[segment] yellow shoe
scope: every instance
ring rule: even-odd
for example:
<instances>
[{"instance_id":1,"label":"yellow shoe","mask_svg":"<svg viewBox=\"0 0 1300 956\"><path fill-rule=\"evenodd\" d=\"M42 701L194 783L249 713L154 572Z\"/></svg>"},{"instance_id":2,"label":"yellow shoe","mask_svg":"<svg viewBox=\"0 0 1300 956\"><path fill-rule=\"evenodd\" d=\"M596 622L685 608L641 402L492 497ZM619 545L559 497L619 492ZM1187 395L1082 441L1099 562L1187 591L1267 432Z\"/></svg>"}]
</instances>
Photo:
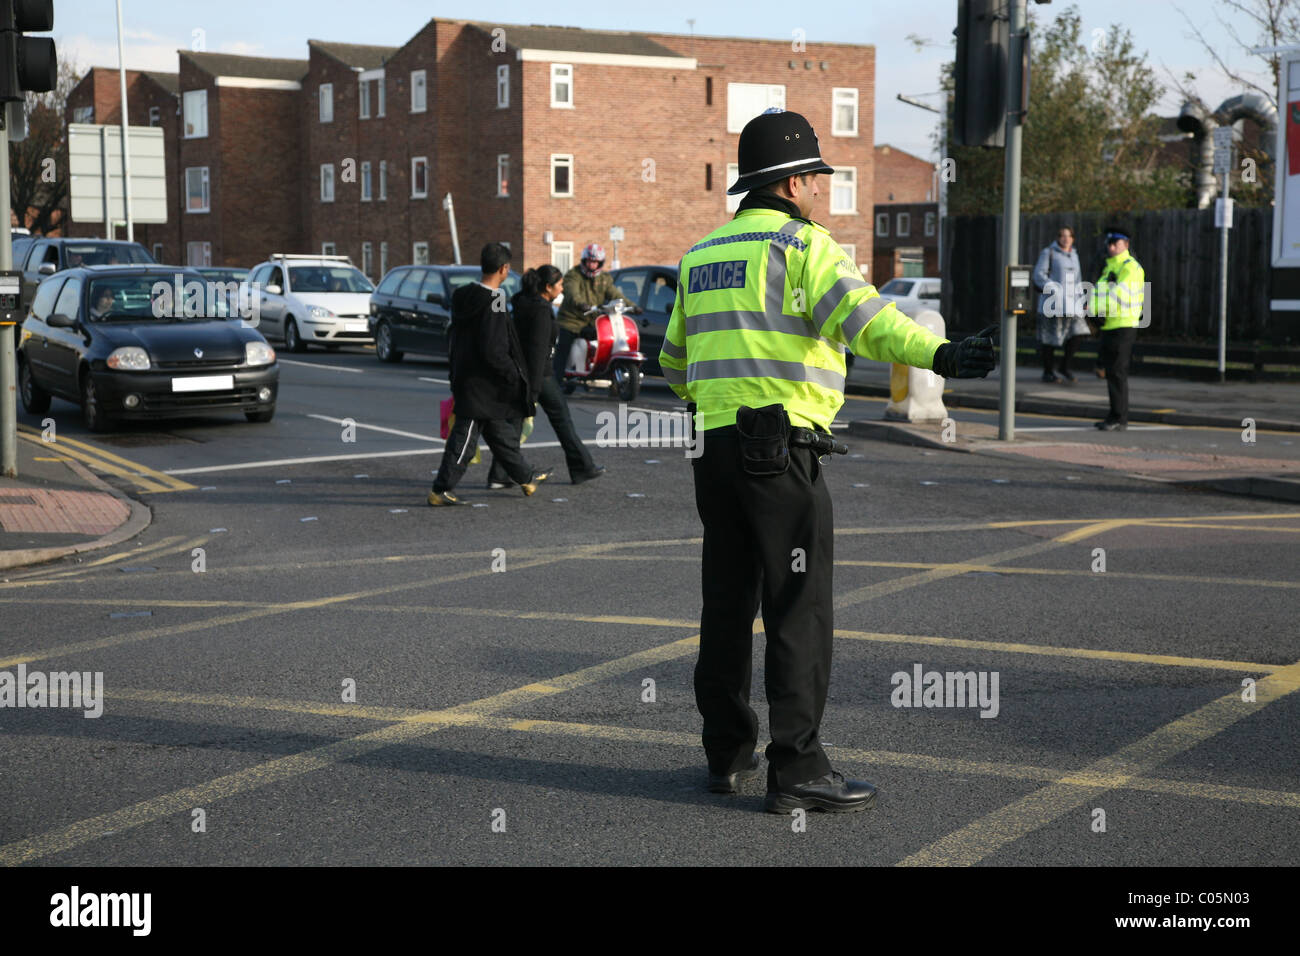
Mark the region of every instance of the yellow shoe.
<instances>
[{"instance_id":1,"label":"yellow shoe","mask_svg":"<svg viewBox=\"0 0 1300 956\"><path fill-rule=\"evenodd\" d=\"M530 481L522 484L520 486L526 496L531 496L537 491L537 486L549 478L552 474L552 470L542 470L534 473Z\"/></svg>"},{"instance_id":2,"label":"yellow shoe","mask_svg":"<svg viewBox=\"0 0 1300 956\"><path fill-rule=\"evenodd\" d=\"M449 492L441 492L431 491L427 498L427 503L431 506L447 506L462 505L466 503Z\"/></svg>"}]
</instances>

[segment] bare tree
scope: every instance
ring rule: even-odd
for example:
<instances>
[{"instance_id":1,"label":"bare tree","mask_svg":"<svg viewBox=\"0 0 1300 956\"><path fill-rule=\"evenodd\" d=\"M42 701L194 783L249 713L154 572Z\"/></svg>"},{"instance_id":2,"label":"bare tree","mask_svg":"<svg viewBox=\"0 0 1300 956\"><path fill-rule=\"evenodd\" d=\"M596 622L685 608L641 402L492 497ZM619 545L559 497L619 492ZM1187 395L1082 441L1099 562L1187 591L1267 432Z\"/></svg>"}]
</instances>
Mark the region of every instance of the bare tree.
<instances>
[{"instance_id":1,"label":"bare tree","mask_svg":"<svg viewBox=\"0 0 1300 956\"><path fill-rule=\"evenodd\" d=\"M1300 0L1217 0L1223 10L1215 10L1215 18L1225 37L1240 50L1247 52L1256 47L1276 47L1300 42ZM1180 6L1179 12L1195 37L1224 76L1243 87L1262 93L1275 103L1279 103L1277 87L1266 88L1227 64L1223 42L1214 43ZM1276 83L1281 57L1277 52L1249 54L1264 64ZM1193 88L1194 76L1187 73L1181 80L1175 79L1174 84L1184 96L1201 101ZM1255 40L1246 40L1242 33L1254 33Z\"/></svg>"},{"instance_id":2,"label":"bare tree","mask_svg":"<svg viewBox=\"0 0 1300 956\"><path fill-rule=\"evenodd\" d=\"M53 229L66 224L69 184L66 109L69 94L82 77L75 63L60 60L55 90L43 94L27 93L25 104L28 128L27 139L10 145L10 187L11 209L19 225L27 225L34 233L47 234Z\"/></svg>"}]
</instances>

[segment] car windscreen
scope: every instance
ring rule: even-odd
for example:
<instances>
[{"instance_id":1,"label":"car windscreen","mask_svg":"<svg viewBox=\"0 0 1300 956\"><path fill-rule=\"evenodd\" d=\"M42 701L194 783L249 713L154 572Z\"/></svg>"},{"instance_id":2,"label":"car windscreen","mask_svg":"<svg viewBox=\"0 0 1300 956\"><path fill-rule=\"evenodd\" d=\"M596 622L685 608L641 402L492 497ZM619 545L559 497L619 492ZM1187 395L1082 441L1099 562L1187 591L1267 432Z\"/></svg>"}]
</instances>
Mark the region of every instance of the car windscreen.
<instances>
[{"instance_id":1,"label":"car windscreen","mask_svg":"<svg viewBox=\"0 0 1300 956\"><path fill-rule=\"evenodd\" d=\"M238 287L236 282L226 283L191 273L134 275L91 278L88 302L90 321L127 321L226 318L234 314L230 305L230 293Z\"/></svg>"},{"instance_id":2,"label":"car windscreen","mask_svg":"<svg viewBox=\"0 0 1300 956\"><path fill-rule=\"evenodd\" d=\"M913 280L892 279L879 288L880 293L902 296L906 296L910 294L914 284Z\"/></svg>"},{"instance_id":3,"label":"car windscreen","mask_svg":"<svg viewBox=\"0 0 1300 956\"><path fill-rule=\"evenodd\" d=\"M71 242L64 245L65 258L69 269L81 266L125 264L150 264L154 261L143 248L137 245L121 243Z\"/></svg>"},{"instance_id":4,"label":"car windscreen","mask_svg":"<svg viewBox=\"0 0 1300 956\"><path fill-rule=\"evenodd\" d=\"M198 270L204 278L222 281L234 281L238 282L247 279L250 270L244 269L212 269L206 268Z\"/></svg>"},{"instance_id":5,"label":"car windscreen","mask_svg":"<svg viewBox=\"0 0 1300 956\"><path fill-rule=\"evenodd\" d=\"M481 279L481 273L473 272L447 272L446 277L453 295L459 288ZM504 289L508 300L521 290L521 277L511 272L503 284Z\"/></svg>"},{"instance_id":6,"label":"car windscreen","mask_svg":"<svg viewBox=\"0 0 1300 956\"><path fill-rule=\"evenodd\" d=\"M374 289L372 283L357 269L344 266L294 266L289 269L291 290L295 293L371 293Z\"/></svg>"}]
</instances>

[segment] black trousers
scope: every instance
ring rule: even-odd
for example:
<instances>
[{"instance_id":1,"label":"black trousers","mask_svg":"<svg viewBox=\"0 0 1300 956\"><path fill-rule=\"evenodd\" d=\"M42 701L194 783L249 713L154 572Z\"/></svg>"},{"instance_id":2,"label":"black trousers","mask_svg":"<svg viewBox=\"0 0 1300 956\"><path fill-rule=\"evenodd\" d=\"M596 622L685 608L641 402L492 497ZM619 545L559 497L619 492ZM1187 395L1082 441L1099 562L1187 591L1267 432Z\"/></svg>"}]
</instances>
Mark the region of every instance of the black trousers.
<instances>
[{"instance_id":1,"label":"black trousers","mask_svg":"<svg viewBox=\"0 0 1300 956\"><path fill-rule=\"evenodd\" d=\"M1106 373L1110 407L1108 419L1128 424L1128 374L1137 329L1130 327L1102 331L1099 353L1099 360Z\"/></svg>"},{"instance_id":2,"label":"black trousers","mask_svg":"<svg viewBox=\"0 0 1300 956\"><path fill-rule=\"evenodd\" d=\"M442 460L432 487L434 491L440 493L454 489L463 477L472 459L480 432L494 457L512 480L519 484L527 483L533 475L533 469L522 456L519 440L522 423L521 419L504 419L474 420L457 416L446 443Z\"/></svg>"},{"instance_id":3,"label":"black trousers","mask_svg":"<svg viewBox=\"0 0 1300 956\"><path fill-rule=\"evenodd\" d=\"M564 396L557 382L549 377L543 380L537 403L545 413L564 451L566 463L571 480L594 469L594 463L589 452L577 434ZM488 478L489 482L505 482L508 477L505 468L494 455Z\"/></svg>"},{"instance_id":4,"label":"black trousers","mask_svg":"<svg viewBox=\"0 0 1300 956\"><path fill-rule=\"evenodd\" d=\"M553 371L556 382L562 385L565 377L564 373L573 341L579 334L560 327L553 355Z\"/></svg>"},{"instance_id":5,"label":"black trousers","mask_svg":"<svg viewBox=\"0 0 1300 956\"><path fill-rule=\"evenodd\" d=\"M700 653L694 675L696 702L703 719L703 743L711 772L726 774L748 767L758 736L758 718L749 704L752 672L753 622L761 606L765 635L765 676L771 739L767 750L769 791L819 778L831 770L818 736L827 695L832 655L833 506L816 455L808 448L791 448L791 463L785 475L756 478L743 473L735 426L702 431L703 453L693 461L697 509L704 527Z\"/></svg>"}]
</instances>

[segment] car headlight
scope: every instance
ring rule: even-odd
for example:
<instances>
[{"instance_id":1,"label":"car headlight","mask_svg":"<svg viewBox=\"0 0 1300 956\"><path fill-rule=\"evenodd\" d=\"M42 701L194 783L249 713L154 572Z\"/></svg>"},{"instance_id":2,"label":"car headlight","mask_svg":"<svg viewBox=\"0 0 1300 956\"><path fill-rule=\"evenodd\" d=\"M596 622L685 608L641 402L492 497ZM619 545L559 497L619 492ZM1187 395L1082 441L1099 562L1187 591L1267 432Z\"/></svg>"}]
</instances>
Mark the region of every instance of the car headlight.
<instances>
[{"instance_id":1,"label":"car headlight","mask_svg":"<svg viewBox=\"0 0 1300 956\"><path fill-rule=\"evenodd\" d=\"M245 349L246 355L246 364L253 366L269 365L275 361L276 356L274 350L267 343L258 341L251 341L246 343Z\"/></svg>"},{"instance_id":2,"label":"car headlight","mask_svg":"<svg viewBox=\"0 0 1300 956\"><path fill-rule=\"evenodd\" d=\"M334 318L335 314L331 310L318 306L311 306L308 310L308 316L315 318Z\"/></svg>"},{"instance_id":3,"label":"car headlight","mask_svg":"<svg viewBox=\"0 0 1300 956\"><path fill-rule=\"evenodd\" d=\"M129 346L116 349L108 356L106 363L109 368L117 370L136 371L145 371L151 369L151 363L148 353L142 347Z\"/></svg>"}]
</instances>

